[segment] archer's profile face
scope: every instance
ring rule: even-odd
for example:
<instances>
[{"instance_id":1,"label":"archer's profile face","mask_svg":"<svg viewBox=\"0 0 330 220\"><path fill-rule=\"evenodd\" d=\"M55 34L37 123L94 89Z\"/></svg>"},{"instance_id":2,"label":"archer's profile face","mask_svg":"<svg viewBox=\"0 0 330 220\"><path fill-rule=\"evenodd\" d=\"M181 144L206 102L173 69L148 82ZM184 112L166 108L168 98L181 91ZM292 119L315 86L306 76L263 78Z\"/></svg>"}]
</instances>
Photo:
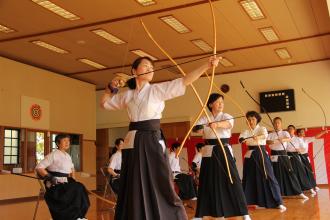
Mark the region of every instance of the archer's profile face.
<instances>
[{"instance_id":1,"label":"archer's profile face","mask_svg":"<svg viewBox=\"0 0 330 220\"><path fill-rule=\"evenodd\" d=\"M137 75L137 78L140 80L144 80L149 82L153 79L154 71L153 73L154 68L152 63L148 60L147 59L143 59L138 66L136 70L133 70L133 74ZM143 73L146 73L149 72L151 73L145 74ZM143 74L144 74L145 75L140 75Z\"/></svg>"}]
</instances>

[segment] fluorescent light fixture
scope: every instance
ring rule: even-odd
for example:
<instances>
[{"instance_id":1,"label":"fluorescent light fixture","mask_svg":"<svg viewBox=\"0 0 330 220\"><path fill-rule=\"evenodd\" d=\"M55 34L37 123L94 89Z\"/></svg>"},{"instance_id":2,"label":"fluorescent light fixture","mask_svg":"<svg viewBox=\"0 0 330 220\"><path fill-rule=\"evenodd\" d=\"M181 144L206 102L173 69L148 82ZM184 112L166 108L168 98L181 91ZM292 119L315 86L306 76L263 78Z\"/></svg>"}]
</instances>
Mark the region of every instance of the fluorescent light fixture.
<instances>
[{"instance_id":1,"label":"fluorescent light fixture","mask_svg":"<svg viewBox=\"0 0 330 220\"><path fill-rule=\"evenodd\" d=\"M264 17L263 13L257 3L253 0L243 0L239 2L243 8L248 15L252 20L257 20L265 18L265 15Z\"/></svg>"},{"instance_id":2,"label":"fluorescent light fixture","mask_svg":"<svg viewBox=\"0 0 330 220\"><path fill-rule=\"evenodd\" d=\"M278 35L276 33L272 27L268 27L264 28L261 28L259 29L263 36L265 37L267 41L271 42L278 41L279 39Z\"/></svg>"},{"instance_id":3,"label":"fluorescent light fixture","mask_svg":"<svg viewBox=\"0 0 330 220\"><path fill-rule=\"evenodd\" d=\"M99 69L103 69L107 68L107 67L103 65L89 59L85 58L82 58L77 60L79 61L86 64L96 68Z\"/></svg>"},{"instance_id":4,"label":"fluorescent light fixture","mask_svg":"<svg viewBox=\"0 0 330 220\"><path fill-rule=\"evenodd\" d=\"M113 35L106 31L102 29L98 29L90 31L105 39L119 45L120 44L122 44L127 43Z\"/></svg>"},{"instance_id":5,"label":"fluorescent light fixture","mask_svg":"<svg viewBox=\"0 0 330 220\"><path fill-rule=\"evenodd\" d=\"M39 46L52 51L58 53L62 54L66 54L69 53L69 52L65 50L50 44L43 41L37 40L33 41L30 42L32 43Z\"/></svg>"},{"instance_id":6,"label":"fluorescent light fixture","mask_svg":"<svg viewBox=\"0 0 330 220\"><path fill-rule=\"evenodd\" d=\"M159 60L157 58L139 49L135 49L137 50L133 50L129 51L131 52L141 57L142 57L146 56L151 58L151 59L155 61L155 60Z\"/></svg>"},{"instance_id":7,"label":"fluorescent light fixture","mask_svg":"<svg viewBox=\"0 0 330 220\"><path fill-rule=\"evenodd\" d=\"M0 32L5 33L11 33L16 31L6 26L0 24Z\"/></svg>"},{"instance_id":8,"label":"fluorescent light fixture","mask_svg":"<svg viewBox=\"0 0 330 220\"><path fill-rule=\"evenodd\" d=\"M207 43L203 40L201 39L194 39L196 40L191 40L191 42L203 51L206 52L212 52L213 50L213 48Z\"/></svg>"},{"instance_id":9,"label":"fluorescent light fixture","mask_svg":"<svg viewBox=\"0 0 330 220\"><path fill-rule=\"evenodd\" d=\"M178 20L172 15L170 15L166 16L160 17L161 20L171 27L176 31L180 33L186 33L191 32L187 27Z\"/></svg>"},{"instance_id":10,"label":"fluorescent light fixture","mask_svg":"<svg viewBox=\"0 0 330 220\"><path fill-rule=\"evenodd\" d=\"M148 6L156 4L156 1L150 0L136 0L140 5L144 6Z\"/></svg>"},{"instance_id":11,"label":"fluorescent light fixture","mask_svg":"<svg viewBox=\"0 0 330 220\"><path fill-rule=\"evenodd\" d=\"M223 57L224 58L222 58L219 60L220 64L224 66L225 67L231 67L235 65L230 61L227 59Z\"/></svg>"},{"instance_id":12,"label":"fluorescent light fixture","mask_svg":"<svg viewBox=\"0 0 330 220\"><path fill-rule=\"evenodd\" d=\"M37 4L54 13L66 19L71 20L78 20L81 18L72 13L53 3L51 1L45 0L30 0Z\"/></svg>"},{"instance_id":13,"label":"fluorescent light fixture","mask_svg":"<svg viewBox=\"0 0 330 220\"><path fill-rule=\"evenodd\" d=\"M276 54L282 59L290 59L291 57L290 53L289 52L286 48L277 48L279 49L275 49Z\"/></svg>"}]
</instances>

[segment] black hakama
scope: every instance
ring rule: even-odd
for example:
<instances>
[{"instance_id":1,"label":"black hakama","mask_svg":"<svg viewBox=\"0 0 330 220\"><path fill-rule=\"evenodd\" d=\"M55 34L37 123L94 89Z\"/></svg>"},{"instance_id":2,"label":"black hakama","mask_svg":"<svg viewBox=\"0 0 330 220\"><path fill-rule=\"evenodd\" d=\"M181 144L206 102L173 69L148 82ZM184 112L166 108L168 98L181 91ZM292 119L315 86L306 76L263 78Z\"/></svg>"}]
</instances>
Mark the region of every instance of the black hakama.
<instances>
[{"instance_id":1,"label":"black hakama","mask_svg":"<svg viewBox=\"0 0 330 220\"><path fill-rule=\"evenodd\" d=\"M185 200L196 198L196 187L194 183L193 177L190 175L189 175L182 173L178 173L175 177L175 179L174 180L177 185L179 189L179 195L180 199Z\"/></svg>"},{"instance_id":2,"label":"black hakama","mask_svg":"<svg viewBox=\"0 0 330 220\"><path fill-rule=\"evenodd\" d=\"M243 187L248 205L257 205L260 207L271 208L275 208L282 204L281 191L278 183L275 177L272 165L269 157L265 149L265 146L260 146L263 155L265 168L267 174L267 178L266 178L263 165L262 157L258 146L249 146L249 150L252 150L250 157L244 157L243 174Z\"/></svg>"},{"instance_id":3,"label":"black hakama","mask_svg":"<svg viewBox=\"0 0 330 220\"><path fill-rule=\"evenodd\" d=\"M302 162L300 157L299 156L298 152L288 152L293 170L299 182L301 189L304 191L312 189L313 187L310 182L307 176L306 169L308 169L307 167L305 170L305 166Z\"/></svg>"},{"instance_id":4,"label":"black hakama","mask_svg":"<svg viewBox=\"0 0 330 220\"><path fill-rule=\"evenodd\" d=\"M110 185L114 193L117 194L119 193L120 183L120 177L115 177L111 175L109 181L110 181ZM120 173L120 170L114 170L115 173Z\"/></svg>"},{"instance_id":5,"label":"black hakama","mask_svg":"<svg viewBox=\"0 0 330 220\"><path fill-rule=\"evenodd\" d=\"M120 187L115 215L115 220L184 220L188 219L184 208L182 202L176 194L174 189L173 176L170 169L167 151L164 152L159 140L161 140L160 123L159 119L150 120L137 122L131 122L129 126L130 130L137 130L134 141L134 149L122 149L122 162L120 182Z\"/></svg>"},{"instance_id":6,"label":"black hakama","mask_svg":"<svg viewBox=\"0 0 330 220\"><path fill-rule=\"evenodd\" d=\"M272 163L274 172L274 174L279 184L281 191L281 195L284 196L291 196L300 195L302 192L299 182L294 172L289 158L285 150L271 150L272 159Z\"/></svg>"},{"instance_id":7,"label":"black hakama","mask_svg":"<svg viewBox=\"0 0 330 220\"><path fill-rule=\"evenodd\" d=\"M248 215L248 210L241 182L234 159L228 147L228 139L221 139L224 146L229 165L230 170L232 177L233 183L231 183L229 177L223 152L221 148L218 144L213 147L211 157L203 157L201 165L199 180L198 198L196 212L195 216L198 217L208 216L217 217L228 217ZM218 143L218 140L206 140L208 145Z\"/></svg>"},{"instance_id":8,"label":"black hakama","mask_svg":"<svg viewBox=\"0 0 330 220\"><path fill-rule=\"evenodd\" d=\"M311 186L314 188L317 186L314 173L311 165L310 162L308 153L304 153L306 154L299 154L300 157L303 164L304 164L304 168L306 173L306 176Z\"/></svg>"},{"instance_id":9,"label":"black hakama","mask_svg":"<svg viewBox=\"0 0 330 220\"><path fill-rule=\"evenodd\" d=\"M89 198L86 190L83 184L74 180L73 178L68 177L68 183L58 184L49 188L46 187L46 191L44 197L47 204L53 220L76 220L79 218L84 218L87 212L90 205ZM65 174L58 173L47 171L54 176L66 177L69 175Z\"/></svg>"}]
</instances>

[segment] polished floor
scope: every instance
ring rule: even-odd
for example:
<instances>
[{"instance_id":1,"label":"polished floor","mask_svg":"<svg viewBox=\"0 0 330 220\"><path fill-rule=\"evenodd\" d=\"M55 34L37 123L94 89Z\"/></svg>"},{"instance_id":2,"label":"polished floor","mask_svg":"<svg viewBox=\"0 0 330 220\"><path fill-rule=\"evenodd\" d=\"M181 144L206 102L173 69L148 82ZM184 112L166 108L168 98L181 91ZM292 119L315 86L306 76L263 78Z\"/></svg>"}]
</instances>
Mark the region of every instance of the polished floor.
<instances>
[{"instance_id":1,"label":"polished floor","mask_svg":"<svg viewBox=\"0 0 330 220\"><path fill-rule=\"evenodd\" d=\"M330 220L330 191L328 188L324 188L319 191L317 196L312 197L308 195L310 199L306 201L299 199L284 199L284 203L287 208L287 211L281 213L278 209L256 209L250 208L250 215L253 220L278 220L287 219L294 220L292 219L303 220L303 219L310 220ZM32 220L36 201L28 201L30 202L10 203L6 204L2 203L0 205L0 220ZM87 218L90 220L112 220L114 213L109 204L96 198L92 195L90 195L91 206L88 213ZM51 218L47 207L44 201L42 199L37 215L37 220L48 220ZM190 220L194 216L194 209L186 207L186 209ZM229 218L232 219L243 219L241 218ZM191 205L195 206L195 202Z\"/></svg>"}]
</instances>

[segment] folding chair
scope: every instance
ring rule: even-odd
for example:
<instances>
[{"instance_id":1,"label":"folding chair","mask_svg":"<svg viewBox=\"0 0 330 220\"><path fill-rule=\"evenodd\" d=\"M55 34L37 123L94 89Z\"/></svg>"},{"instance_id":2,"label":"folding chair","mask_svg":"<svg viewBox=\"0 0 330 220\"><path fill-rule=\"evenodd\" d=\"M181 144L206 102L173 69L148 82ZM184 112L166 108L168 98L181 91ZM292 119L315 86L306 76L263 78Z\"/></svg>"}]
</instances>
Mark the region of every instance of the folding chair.
<instances>
[{"instance_id":1,"label":"folding chair","mask_svg":"<svg viewBox=\"0 0 330 220\"><path fill-rule=\"evenodd\" d=\"M117 200L117 195L113 190L110 184L110 175L107 170L109 168L105 167L100 167L100 170L105 179L105 186L103 194L103 197L106 198L107 192L108 190L111 198L111 195L113 195L114 201L116 204ZM115 204L113 208L112 206L112 209L115 209L115 205L116 206Z\"/></svg>"},{"instance_id":2,"label":"folding chair","mask_svg":"<svg viewBox=\"0 0 330 220\"><path fill-rule=\"evenodd\" d=\"M46 191L45 187L42 181L41 180L40 178L39 180L40 177L36 171L35 173L36 177L38 178L38 182L40 186L40 188L38 196L37 201L34 212L33 219L34 220L36 219L37 213L38 210L41 197L43 197Z\"/></svg>"}]
</instances>

